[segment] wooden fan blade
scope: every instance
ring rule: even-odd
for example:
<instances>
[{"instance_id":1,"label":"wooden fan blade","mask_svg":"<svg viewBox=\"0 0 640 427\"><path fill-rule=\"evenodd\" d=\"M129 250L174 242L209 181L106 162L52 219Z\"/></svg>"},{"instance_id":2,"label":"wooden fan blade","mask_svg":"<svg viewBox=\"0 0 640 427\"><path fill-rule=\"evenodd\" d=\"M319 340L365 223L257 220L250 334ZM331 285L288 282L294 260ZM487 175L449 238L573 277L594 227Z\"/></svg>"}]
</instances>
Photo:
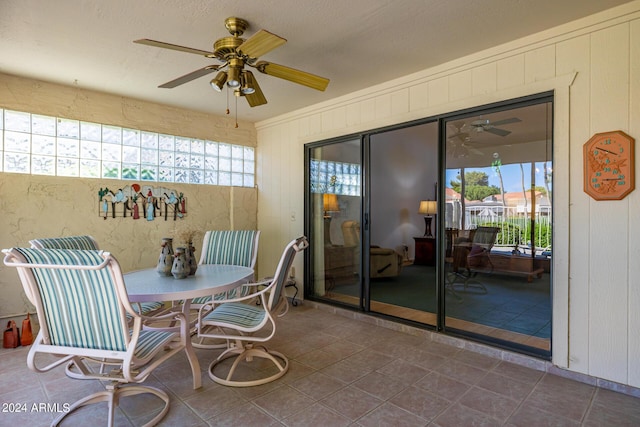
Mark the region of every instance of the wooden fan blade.
<instances>
[{"instance_id":1,"label":"wooden fan blade","mask_svg":"<svg viewBox=\"0 0 640 427\"><path fill-rule=\"evenodd\" d=\"M262 105L268 103L256 79L253 79L252 87L254 88L255 92L251 94L244 95L248 102L251 107Z\"/></svg>"},{"instance_id":2,"label":"wooden fan blade","mask_svg":"<svg viewBox=\"0 0 640 427\"><path fill-rule=\"evenodd\" d=\"M329 79L281 65L270 63L265 61L261 61L256 64L256 68L262 73L287 80L292 82L310 87L317 90L324 91L328 85Z\"/></svg>"},{"instance_id":3,"label":"wooden fan blade","mask_svg":"<svg viewBox=\"0 0 640 427\"><path fill-rule=\"evenodd\" d=\"M140 39L138 40L134 40L134 43L142 44L156 47L174 50L201 55L208 56L213 56L213 53L208 51L176 45L168 43L157 41L149 39Z\"/></svg>"},{"instance_id":4,"label":"wooden fan blade","mask_svg":"<svg viewBox=\"0 0 640 427\"><path fill-rule=\"evenodd\" d=\"M245 55L251 58L257 58L265 54L287 42L287 40L265 30L260 30L240 45L237 50L241 55Z\"/></svg>"},{"instance_id":5,"label":"wooden fan blade","mask_svg":"<svg viewBox=\"0 0 640 427\"><path fill-rule=\"evenodd\" d=\"M496 126L500 126L502 125L520 122L522 121L520 119L516 117L512 117L512 118L501 120L494 122L490 122L491 125Z\"/></svg>"},{"instance_id":6,"label":"wooden fan blade","mask_svg":"<svg viewBox=\"0 0 640 427\"><path fill-rule=\"evenodd\" d=\"M510 131L498 128L490 127L488 127L483 130L486 132L487 132L500 136L506 136L512 132Z\"/></svg>"},{"instance_id":7,"label":"wooden fan blade","mask_svg":"<svg viewBox=\"0 0 640 427\"><path fill-rule=\"evenodd\" d=\"M215 65L210 65L200 69L192 72L182 76L178 78L158 86L160 88L173 88L196 79L203 76L211 73L218 70L219 67Z\"/></svg>"},{"instance_id":8,"label":"wooden fan blade","mask_svg":"<svg viewBox=\"0 0 640 427\"><path fill-rule=\"evenodd\" d=\"M457 138L461 141L465 141L469 136L469 133L467 132L460 132L447 137L450 139Z\"/></svg>"}]
</instances>

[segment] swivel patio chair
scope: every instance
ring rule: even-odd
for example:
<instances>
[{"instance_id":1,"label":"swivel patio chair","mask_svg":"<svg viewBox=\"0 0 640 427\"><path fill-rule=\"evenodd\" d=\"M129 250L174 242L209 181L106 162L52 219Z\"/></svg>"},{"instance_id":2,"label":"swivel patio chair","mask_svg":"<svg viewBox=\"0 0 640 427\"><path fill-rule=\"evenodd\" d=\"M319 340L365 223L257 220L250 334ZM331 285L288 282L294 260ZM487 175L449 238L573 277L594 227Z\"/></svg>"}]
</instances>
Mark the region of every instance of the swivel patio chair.
<instances>
[{"instance_id":1,"label":"swivel patio chair","mask_svg":"<svg viewBox=\"0 0 640 427\"><path fill-rule=\"evenodd\" d=\"M260 235L260 231L256 230L210 230L205 233L199 265L214 264L236 265L249 267L254 269L257 259L258 247ZM197 311L206 304L212 301L235 297L235 289L226 293L193 299L191 302L191 309ZM202 338L193 343L194 346L200 348L220 348L224 346L218 343L206 344ZM249 290L243 287L241 291L244 296ZM213 307L209 303L208 307Z\"/></svg>"},{"instance_id":2,"label":"swivel patio chair","mask_svg":"<svg viewBox=\"0 0 640 427\"><path fill-rule=\"evenodd\" d=\"M16 267L26 294L36 308L40 329L28 353L27 364L30 369L39 373L47 372L66 363L66 369L75 371L73 377L106 381L105 390L94 393L75 402L51 423L56 426L77 409L98 402L108 402L107 426L113 426L116 408L124 397L148 393L162 400L162 407L145 426L153 426L163 418L169 409L169 395L158 388L140 385L165 361L184 350L190 363L195 387L199 382L200 374L195 353L188 344L189 332L187 318L181 313L171 313L153 318L140 316L129 303L122 273L117 260L107 252L91 250L14 248L2 250L5 254L4 262L7 266ZM180 326L174 331L144 330L143 322L177 322ZM134 320L130 324L127 320L127 314ZM108 366L109 370L103 371L103 366Z\"/></svg>"},{"instance_id":3,"label":"swivel patio chair","mask_svg":"<svg viewBox=\"0 0 640 427\"><path fill-rule=\"evenodd\" d=\"M209 376L213 381L228 386L245 387L265 384L283 376L289 368L288 358L281 353L267 349L265 345L276 333L276 320L287 312L289 301L281 296L296 254L308 247L308 240L303 236L293 240L285 247L273 278L269 282L251 283L244 286L254 291L246 295L229 299L210 302L212 307L203 306L200 310L197 331L198 337L212 338L227 341L227 348L209 366ZM256 359L269 360L275 368L275 373L261 365L258 369L252 370L248 365ZM235 357L230 367L222 362ZM260 377L256 379L248 379L249 372ZM234 376L239 367L241 371L239 377ZM255 304L256 297L260 299L260 305Z\"/></svg>"},{"instance_id":4,"label":"swivel patio chair","mask_svg":"<svg viewBox=\"0 0 640 427\"><path fill-rule=\"evenodd\" d=\"M458 278L462 280L463 291L467 291L470 288L476 288L487 294L487 290L483 283L475 279L478 273L487 273L489 274L493 272L493 265L490 256L491 250L495 243L500 227L480 226L474 230L471 241L460 239L454 243L452 257L453 261L452 266L453 271L449 274L447 288L453 292L454 296L456 295L455 283Z\"/></svg>"},{"instance_id":5,"label":"swivel patio chair","mask_svg":"<svg viewBox=\"0 0 640 427\"><path fill-rule=\"evenodd\" d=\"M79 236L58 237L34 239L29 241L32 248L41 249L68 249L91 250L100 250L99 246L96 240L91 235L77 235ZM139 314L146 316L150 316L155 314L159 314L165 311L163 302L154 302L149 302L135 303L134 307Z\"/></svg>"}]
</instances>

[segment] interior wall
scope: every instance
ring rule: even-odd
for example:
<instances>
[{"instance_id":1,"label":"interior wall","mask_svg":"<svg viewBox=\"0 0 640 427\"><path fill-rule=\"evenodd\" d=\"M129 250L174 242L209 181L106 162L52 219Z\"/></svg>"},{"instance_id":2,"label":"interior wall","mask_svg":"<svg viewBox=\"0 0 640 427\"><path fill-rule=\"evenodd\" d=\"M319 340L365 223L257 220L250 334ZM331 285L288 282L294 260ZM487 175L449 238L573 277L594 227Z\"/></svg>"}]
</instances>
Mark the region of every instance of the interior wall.
<instances>
[{"instance_id":1,"label":"interior wall","mask_svg":"<svg viewBox=\"0 0 640 427\"><path fill-rule=\"evenodd\" d=\"M622 201L596 202L583 192L582 145L595 133L619 129L638 139L640 131L640 28L640 0L541 33L533 35L383 84L257 124L260 168L270 173L257 177L261 193L258 209L258 223L271 234L261 243L260 261L282 243L273 237L303 233L303 149L305 143L346 135L508 99L554 90L554 170L553 327L552 361L557 367L622 384L640 387L640 298L640 265L636 260L640 247L640 223L632 220L640 210L640 193L637 189Z\"/></svg>"},{"instance_id":2,"label":"interior wall","mask_svg":"<svg viewBox=\"0 0 640 427\"><path fill-rule=\"evenodd\" d=\"M437 124L432 123L380 133L371 136L370 160L371 176L370 184L371 204L371 216L370 221L371 233L371 244L394 249L403 255L403 246L407 245L410 259L414 259L415 245L413 237L423 237L425 230L424 217L417 212L421 200L436 200L436 184L438 175ZM432 232L435 232L435 221L432 225Z\"/></svg>"},{"instance_id":3,"label":"interior wall","mask_svg":"<svg viewBox=\"0 0 640 427\"><path fill-rule=\"evenodd\" d=\"M187 199L187 214L183 220L173 221L120 218L103 219L99 216L98 191L102 187L121 188L137 181L56 177L0 172L0 248L28 245L28 241L35 238L89 234L96 238L102 249L112 252L119 261L124 272L156 266L161 237L177 237L180 230L187 228L200 231L195 240L196 256L199 256L204 230L217 229L257 229L257 188L247 188L166 183L162 185L183 192ZM0 73L0 107L15 110L134 128L144 130L251 146L256 146L256 133L253 124L243 122L236 130L234 120L198 112L179 109L127 98L8 75ZM25 297L15 269L0 264L0 318L16 318L32 308Z\"/></svg>"}]
</instances>

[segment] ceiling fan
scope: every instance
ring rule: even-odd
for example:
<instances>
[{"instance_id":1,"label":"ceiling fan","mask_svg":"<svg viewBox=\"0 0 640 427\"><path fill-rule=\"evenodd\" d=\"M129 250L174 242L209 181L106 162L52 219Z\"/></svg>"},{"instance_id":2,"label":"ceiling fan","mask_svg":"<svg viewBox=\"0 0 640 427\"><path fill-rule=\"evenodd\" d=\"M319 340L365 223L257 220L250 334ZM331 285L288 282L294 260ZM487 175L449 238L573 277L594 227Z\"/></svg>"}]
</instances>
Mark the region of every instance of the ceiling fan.
<instances>
[{"instance_id":1,"label":"ceiling fan","mask_svg":"<svg viewBox=\"0 0 640 427\"><path fill-rule=\"evenodd\" d=\"M452 127L454 131L452 135L447 135L447 148L448 154L456 158L468 157L470 154L477 155L483 155L483 152L474 147L473 144L469 144L471 141L471 135L467 132L462 130L465 128L465 123L458 124L452 123Z\"/></svg>"},{"instance_id":2,"label":"ceiling fan","mask_svg":"<svg viewBox=\"0 0 640 427\"><path fill-rule=\"evenodd\" d=\"M482 151L474 147L473 144L468 143L472 141L468 133L462 133L455 135L451 136L448 140L448 153L454 157L452 158L468 157L472 155L480 156L484 154Z\"/></svg>"},{"instance_id":3,"label":"ceiling fan","mask_svg":"<svg viewBox=\"0 0 640 427\"><path fill-rule=\"evenodd\" d=\"M246 20L235 17L230 17L225 20L225 26L232 36L216 40L213 45L213 51L208 51L147 39L134 40L135 43L196 54L218 60L221 64L209 65L158 86L162 88L173 88L214 72L218 71L217 75L209 82L216 91L221 92L225 84L237 97L245 97L251 108L268 103L251 71L244 68L251 67L262 73L303 85L317 90L324 91L329 83L329 79L281 65L265 61L258 61L259 57L284 44L288 40L262 29L247 39L240 37L250 25Z\"/></svg>"},{"instance_id":4,"label":"ceiling fan","mask_svg":"<svg viewBox=\"0 0 640 427\"><path fill-rule=\"evenodd\" d=\"M471 122L471 127L477 132L488 132L500 136L506 136L512 132L510 131L496 127L499 126L519 122L521 122L520 118L514 117L511 118L492 122L488 119L481 119Z\"/></svg>"}]
</instances>

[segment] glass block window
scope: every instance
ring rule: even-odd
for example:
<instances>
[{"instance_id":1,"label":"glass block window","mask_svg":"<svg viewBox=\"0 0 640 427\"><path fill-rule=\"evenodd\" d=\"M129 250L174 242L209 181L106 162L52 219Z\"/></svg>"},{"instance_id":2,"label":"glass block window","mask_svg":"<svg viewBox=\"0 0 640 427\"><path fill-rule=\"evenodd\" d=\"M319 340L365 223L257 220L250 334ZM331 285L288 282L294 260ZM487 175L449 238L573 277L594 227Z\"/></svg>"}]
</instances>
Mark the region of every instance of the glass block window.
<instances>
[{"instance_id":1,"label":"glass block window","mask_svg":"<svg viewBox=\"0 0 640 427\"><path fill-rule=\"evenodd\" d=\"M250 187L255 187L255 148L225 143L157 133L109 125L0 109L0 172L91 178L108 178L128 180Z\"/></svg>"},{"instance_id":2,"label":"glass block window","mask_svg":"<svg viewBox=\"0 0 640 427\"><path fill-rule=\"evenodd\" d=\"M359 164L355 164L340 162L312 159L310 163L310 171L311 191L315 193L330 193L342 195L349 195L356 196L360 194L360 185L361 169Z\"/></svg>"}]
</instances>

